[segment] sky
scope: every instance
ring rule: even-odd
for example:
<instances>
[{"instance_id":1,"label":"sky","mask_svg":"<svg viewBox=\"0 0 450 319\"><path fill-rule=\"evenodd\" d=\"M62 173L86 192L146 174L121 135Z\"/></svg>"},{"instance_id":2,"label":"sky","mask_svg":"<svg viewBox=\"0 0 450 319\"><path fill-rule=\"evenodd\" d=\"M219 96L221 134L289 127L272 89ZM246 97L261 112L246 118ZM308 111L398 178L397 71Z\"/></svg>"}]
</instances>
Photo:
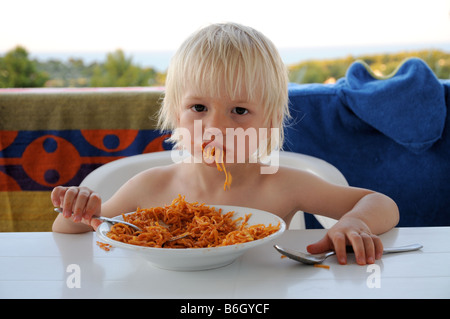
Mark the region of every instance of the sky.
<instances>
[{"instance_id":1,"label":"sky","mask_svg":"<svg viewBox=\"0 0 450 319\"><path fill-rule=\"evenodd\" d=\"M344 46L365 46L440 43L450 44L450 0L247 0L121 0L2 0L0 15L0 54L22 44L29 52L111 52L120 48L126 52L137 51L171 51L176 49L187 36L201 27L211 23L231 21L245 24L261 31L273 41L278 48L312 48Z\"/></svg>"}]
</instances>

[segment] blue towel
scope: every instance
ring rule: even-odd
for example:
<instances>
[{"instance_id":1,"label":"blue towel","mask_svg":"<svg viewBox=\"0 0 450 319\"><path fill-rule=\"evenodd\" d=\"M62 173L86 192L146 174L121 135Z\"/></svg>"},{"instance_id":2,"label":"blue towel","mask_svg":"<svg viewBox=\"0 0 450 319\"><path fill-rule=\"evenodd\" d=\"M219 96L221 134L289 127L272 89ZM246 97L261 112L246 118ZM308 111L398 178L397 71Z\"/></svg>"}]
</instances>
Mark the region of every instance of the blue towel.
<instances>
[{"instance_id":1,"label":"blue towel","mask_svg":"<svg viewBox=\"0 0 450 319\"><path fill-rule=\"evenodd\" d=\"M285 150L316 156L331 163L343 173L350 185L374 190L387 195L395 200L400 210L400 226L450 226L450 129L450 118L447 113L449 101L450 81L437 79L429 68L422 60L413 58L404 62L393 75L385 78L376 78L364 63L356 62L349 67L345 78L339 79L336 84L291 84L289 90L292 119L286 128ZM308 216L306 221L309 228L318 228L318 223Z\"/></svg>"},{"instance_id":2,"label":"blue towel","mask_svg":"<svg viewBox=\"0 0 450 319\"><path fill-rule=\"evenodd\" d=\"M338 82L339 89L338 93L344 103L363 121L413 152L419 153L427 149L440 139L445 125L446 111L444 96L444 89L434 74L422 60L413 58L403 62L393 76L381 80L374 77L369 67L362 62L355 62L348 70L346 76Z\"/></svg>"}]
</instances>

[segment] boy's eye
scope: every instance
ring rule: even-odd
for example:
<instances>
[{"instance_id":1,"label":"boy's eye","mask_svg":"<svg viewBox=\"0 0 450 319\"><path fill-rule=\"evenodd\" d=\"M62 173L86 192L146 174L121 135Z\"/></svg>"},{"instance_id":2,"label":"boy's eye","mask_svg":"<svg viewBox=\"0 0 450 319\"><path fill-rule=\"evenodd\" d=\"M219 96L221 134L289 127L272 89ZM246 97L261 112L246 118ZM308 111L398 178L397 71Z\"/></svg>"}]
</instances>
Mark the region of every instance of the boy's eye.
<instances>
[{"instance_id":1,"label":"boy's eye","mask_svg":"<svg viewBox=\"0 0 450 319\"><path fill-rule=\"evenodd\" d=\"M193 105L191 108L193 111L198 112L202 112L206 111L206 106L199 104L195 104L197 105Z\"/></svg>"},{"instance_id":2,"label":"boy's eye","mask_svg":"<svg viewBox=\"0 0 450 319\"><path fill-rule=\"evenodd\" d=\"M233 113L235 113L239 115L244 115L248 113L248 110L246 108L240 107L236 107L233 109Z\"/></svg>"}]
</instances>

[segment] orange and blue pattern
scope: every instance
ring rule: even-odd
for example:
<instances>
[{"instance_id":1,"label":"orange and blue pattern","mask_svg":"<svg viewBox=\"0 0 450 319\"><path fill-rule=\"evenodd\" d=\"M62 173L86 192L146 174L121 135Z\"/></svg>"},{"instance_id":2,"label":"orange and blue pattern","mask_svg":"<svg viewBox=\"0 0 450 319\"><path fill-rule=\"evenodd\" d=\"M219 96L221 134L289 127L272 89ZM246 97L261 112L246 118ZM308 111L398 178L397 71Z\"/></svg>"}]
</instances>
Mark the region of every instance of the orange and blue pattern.
<instances>
[{"instance_id":1,"label":"orange and blue pattern","mask_svg":"<svg viewBox=\"0 0 450 319\"><path fill-rule=\"evenodd\" d=\"M164 141L168 136L156 128L155 116L158 111L162 91L151 88L109 88L105 89L6 89L0 90L0 231L51 231L51 226L55 217L50 197L51 190L57 185L76 186L92 171L102 165L121 158L140 154L170 149L172 147Z\"/></svg>"}]
</instances>

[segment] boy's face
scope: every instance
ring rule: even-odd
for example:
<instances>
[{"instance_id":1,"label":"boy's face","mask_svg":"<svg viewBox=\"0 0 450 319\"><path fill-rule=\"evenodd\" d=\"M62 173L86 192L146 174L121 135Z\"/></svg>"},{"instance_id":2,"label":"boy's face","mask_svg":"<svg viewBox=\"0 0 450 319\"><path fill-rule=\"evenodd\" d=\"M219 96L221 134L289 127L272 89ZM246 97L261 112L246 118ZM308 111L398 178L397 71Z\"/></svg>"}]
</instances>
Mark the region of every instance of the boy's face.
<instances>
[{"instance_id":1,"label":"boy's face","mask_svg":"<svg viewBox=\"0 0 450 319\"><path fill-rule=\"evenodd\" d=\"M264 126L265 118L260 101L256 100L248 100L246 92L233 98L228 95L224 89L220 90L222 92L216 96L212 96L201 94L200 91L188 87L185 91L181 101L182 104L178 119L178 127L189 130L190 135L187 139L183 136L182 142L185 149L191 150L191 154L202 154L202 148L211 150L213 147L224 152L224 162L229 163L239 163L248 162L250 155L255 153L263 133L271 128Z\"/></svg>"}]
</instances>

